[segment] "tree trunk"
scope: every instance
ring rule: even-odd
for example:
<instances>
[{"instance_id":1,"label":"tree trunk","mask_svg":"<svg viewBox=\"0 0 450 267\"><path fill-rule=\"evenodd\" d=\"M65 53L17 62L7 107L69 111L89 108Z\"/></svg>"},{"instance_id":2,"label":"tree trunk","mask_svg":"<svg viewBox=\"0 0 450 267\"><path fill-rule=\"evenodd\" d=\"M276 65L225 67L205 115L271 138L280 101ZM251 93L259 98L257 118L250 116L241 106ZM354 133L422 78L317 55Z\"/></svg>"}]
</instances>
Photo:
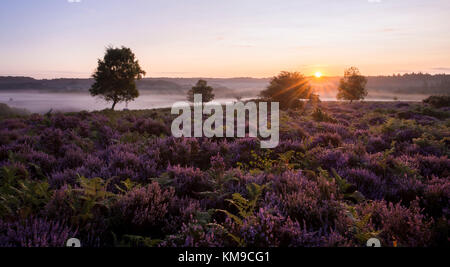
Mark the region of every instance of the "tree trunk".
<instances>
[{"instance_id":1,"label":"tree trunk","mask_svg":"<svg viewBox=\"0 0 450 267\"><path fill-rule=\"evenodd\" d=\"M114 110L117 103L117 101L114 101L112 106L111 110Z\"/></svg>"}]
</instances>

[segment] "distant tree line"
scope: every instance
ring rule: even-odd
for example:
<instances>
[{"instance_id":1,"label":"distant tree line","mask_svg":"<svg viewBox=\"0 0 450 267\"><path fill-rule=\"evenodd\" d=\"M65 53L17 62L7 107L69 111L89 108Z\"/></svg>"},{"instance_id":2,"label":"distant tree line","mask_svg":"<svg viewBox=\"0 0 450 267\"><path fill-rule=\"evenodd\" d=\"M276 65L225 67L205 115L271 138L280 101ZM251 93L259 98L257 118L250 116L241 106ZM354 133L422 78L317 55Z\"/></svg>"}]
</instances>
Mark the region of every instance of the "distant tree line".
<instances>
[{"instance_id":1,"label":"distant tree line","mask_svg":"<svg viewBox=\"0 0 450 267\"><path fill-rule=\"evenodd\" d=\"M367 76L368 81L367 88L369 92L373 91L403 94L450 95L450 75L444 74L433 75L427 74L406 74L404 75L380 76ZM53 79L43 80L26 77L0 77L0 91L36 90L50 92L87 92L94 82L94 79ZM237 91L245 96L252 97L259 93L257 89L266 86L270 79L241 78L239 79L208 79L208 83L213 84L216 96L228 98L235 96ZM185 94L199 80L190 78L146 78L141 80L136 81L137 88L141 91L149 91L162 94ZM336 84L337 89L340 77L323 77L323 79Z\"/></svg>"},{"instance_id":2,"label":"distant tree line","mask_svg":"<svg viewBox=\"0 0 450 267\"><path fill-rule=\"evenodd\" d=\"M369 78L369 88L382 91L389 90L394 93L417 94L450 94L450 75L444 74L440 74L434 75L423 73L413 73L409 74L398 75L388 76L373 76Z\"/></svg>"}]
</instances>

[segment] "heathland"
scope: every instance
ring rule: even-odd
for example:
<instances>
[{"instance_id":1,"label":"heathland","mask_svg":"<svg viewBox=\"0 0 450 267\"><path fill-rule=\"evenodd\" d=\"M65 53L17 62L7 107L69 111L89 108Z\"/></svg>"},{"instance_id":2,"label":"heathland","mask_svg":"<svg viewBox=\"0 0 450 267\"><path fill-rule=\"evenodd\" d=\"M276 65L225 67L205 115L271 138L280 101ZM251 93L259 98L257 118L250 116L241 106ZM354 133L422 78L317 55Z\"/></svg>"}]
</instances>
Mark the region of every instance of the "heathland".
<instances>
[{"instance_id":1,"label":"heathland","mask_svg":"<svg viewBox=\"0 0 450 267\"><path fill-rule=\"evenodd\" d=\"M315 105L309 104L299 110L281 111L280 145L274 149L261 149L258 139L208 138L173 138L169 132L173 117L168 109L132 111L110 111L21 115L5 114L0 121L0 246L64 246L67 238L78 237L84 246L245 246L250 247L363 246L370 237L380 238L383 246L448 246L450 179L449 143L450 139L450 111L448 105L440 107L422 103L380 102L354 103L324 102Z\"/></svg>"}]
</instances>

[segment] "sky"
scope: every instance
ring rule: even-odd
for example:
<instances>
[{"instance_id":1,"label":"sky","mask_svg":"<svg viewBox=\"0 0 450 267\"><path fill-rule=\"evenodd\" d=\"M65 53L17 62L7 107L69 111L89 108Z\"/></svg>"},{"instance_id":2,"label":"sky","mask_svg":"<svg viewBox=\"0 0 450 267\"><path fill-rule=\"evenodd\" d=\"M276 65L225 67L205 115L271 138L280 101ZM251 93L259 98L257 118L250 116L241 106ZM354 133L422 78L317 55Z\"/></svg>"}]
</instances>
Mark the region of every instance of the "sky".
<instances>
[{"instance_id":1,"label":"sky","mask_svg":"<svg viewBox=\"0 0 450 267\"><path fill-rule=\"evenodd\" d=\"M85 78L90 77L107 46L128 46L134 51L143 69L147 71L147 77L271 77L282 71L298 71L310 76L319 71L328 76L340 76L349 66L357 66L365 75L387 75L410 72L450 73L450 0L444 0L211 0L0 0L0 75L27 76L38 78Z\"/></svg>"}]
</instances>

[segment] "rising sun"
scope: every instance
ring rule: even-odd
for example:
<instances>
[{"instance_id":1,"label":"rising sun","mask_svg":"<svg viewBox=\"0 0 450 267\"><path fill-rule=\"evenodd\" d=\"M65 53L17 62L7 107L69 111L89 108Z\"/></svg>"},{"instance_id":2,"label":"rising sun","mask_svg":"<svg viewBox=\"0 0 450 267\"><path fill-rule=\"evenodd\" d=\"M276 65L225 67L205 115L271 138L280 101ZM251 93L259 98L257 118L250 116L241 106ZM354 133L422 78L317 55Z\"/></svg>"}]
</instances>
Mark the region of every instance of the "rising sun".
<instances>
[{"instance_id":1,"label":"rising sun","mask_svg":"<svg viewBox=\"0 0 450 267\"><path fill-rule=\"evenodd\" d=\"M316 78L321 78L322 77L322 73L320 72L316 72L315 75Z\"/></svg>"}]
</instances>

